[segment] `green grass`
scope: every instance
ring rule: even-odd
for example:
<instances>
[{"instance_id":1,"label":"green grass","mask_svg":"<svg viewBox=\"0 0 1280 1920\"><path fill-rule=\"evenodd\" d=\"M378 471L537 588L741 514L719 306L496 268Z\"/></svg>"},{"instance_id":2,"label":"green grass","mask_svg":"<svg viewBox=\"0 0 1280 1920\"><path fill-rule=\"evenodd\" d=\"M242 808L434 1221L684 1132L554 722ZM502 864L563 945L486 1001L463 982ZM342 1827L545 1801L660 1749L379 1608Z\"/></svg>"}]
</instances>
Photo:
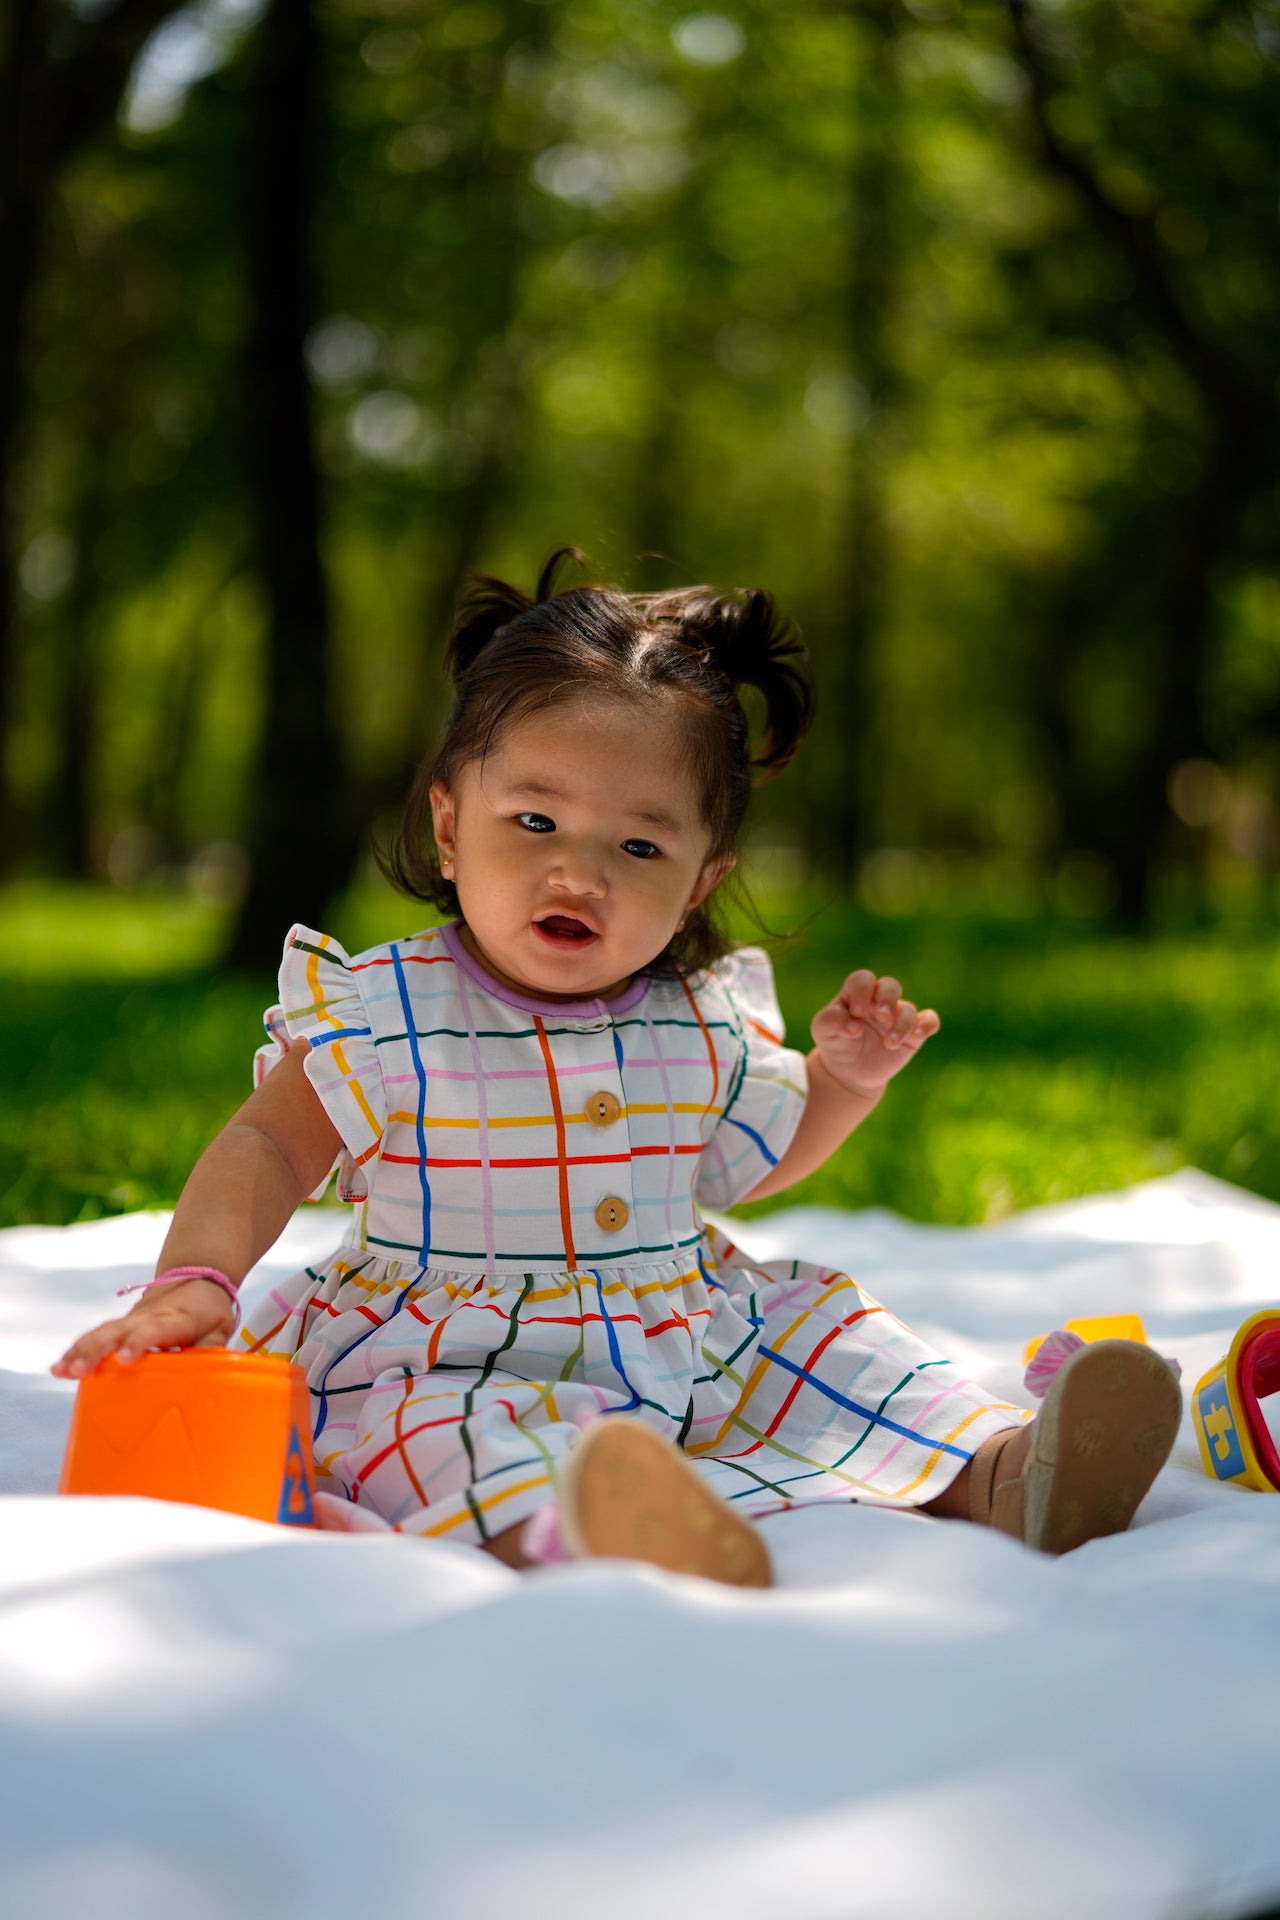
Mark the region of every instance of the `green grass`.
<instances>
[{"instance_id":1,"label":"green grass","mask_svg":"<svg viewBox=\"0 0 1280 1920\"><path fill-rule=\"evenodd\" d=\"M894 921L832 910L777 956L779 983L790 1034L797 1037L848 963L896 973L910 996L942 1013L943 1031L887 1092L881 1107L835 1159L787 1198L854 1207L881 1204L921 1220L962 1223L1001 1217L1015 1209L1132 1184L1189 1163L1280 1200L1280 1020L1280 943L1269 926L1166 932L1143 941L1110 937L1093 927L1042 921Z\"/></svg>"},{"instance_id":2,"label":"green grass","mask_svg":"<svg viewBox=\"0 0 1280 1920\"><path fill-rule=\"evenodd\" d=\"M811 1014L855 964L897 973L910 996L940 1009L944 1030L887 1093L881 1108L826 1167L784 1198L852 1207L881 1204L923 1221L972 1222L1035 1204L1118 1187L1191 1163L1280 1201L1280 939L1260 922L1161 933L1145 941L1119 940L1084 922L962 916L893 918L837 907L813 914L801 933L773 948L790 1035L802 1044ZM274 983L219 974L217 917L182 897L22 885L0 895L12 1007L0 1087L0 1224L88 1220L108 1213L171 1204L200 1148L248 1091L250 1058ZM422 923L421 909L369 891L336 916L333 932L354 948Z\"/></svg>"}]
</instances>

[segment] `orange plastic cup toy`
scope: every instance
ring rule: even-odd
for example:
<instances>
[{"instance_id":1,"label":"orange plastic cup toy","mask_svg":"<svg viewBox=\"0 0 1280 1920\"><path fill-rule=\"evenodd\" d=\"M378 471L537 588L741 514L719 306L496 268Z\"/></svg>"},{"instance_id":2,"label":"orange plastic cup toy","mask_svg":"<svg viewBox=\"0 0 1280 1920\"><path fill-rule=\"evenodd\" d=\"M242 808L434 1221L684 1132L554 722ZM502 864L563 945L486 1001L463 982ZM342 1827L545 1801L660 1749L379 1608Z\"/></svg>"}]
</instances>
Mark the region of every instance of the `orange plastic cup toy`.
<instances>
[{"instance_id":1,"label":"orange plastic cup toy","mask_svg":"<svg viewBox=\"0 0 1280 1920\"><path fill-rule=\"evenodd\" d=\"M303 1371L284 1357L230 1352L224 1348L194 1348L173 1352L153 1352L126 1366L110 1355L79 1383L59 1490L65 1494L136 1495L206 1506L292 1526L314 1526L314 1475L307 1386Z\"/></svg>"}]
</instances>

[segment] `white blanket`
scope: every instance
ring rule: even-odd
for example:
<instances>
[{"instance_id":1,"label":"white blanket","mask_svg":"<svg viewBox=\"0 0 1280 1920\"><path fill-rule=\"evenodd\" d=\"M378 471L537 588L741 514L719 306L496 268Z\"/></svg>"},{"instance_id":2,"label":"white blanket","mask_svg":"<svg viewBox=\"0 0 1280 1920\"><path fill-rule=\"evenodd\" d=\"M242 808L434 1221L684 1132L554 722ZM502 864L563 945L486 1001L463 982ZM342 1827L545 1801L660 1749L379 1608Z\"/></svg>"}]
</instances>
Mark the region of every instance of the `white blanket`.
<instances>
[{"instance_id":1,"label":"white blanket","mask_svg":"<svg viewBox=\"0 0 1280 1920\"><path fill-rule=\"evenodd\" d=\"M518 1577L471 1550L400 1538L302 1533L160 1502L55 1497L71 1390L42 1371L73 1333L116 1308L114 1289L150 1273L168 1217L147 1213L76 1228L0 1232L0 1807L0 1914L11 1920L430 1920L467 1916L732 1916L732 1920L1223 1920L1280 1904L1280 1498L1216 1486L1201 1473L1190 1424L1130 1532L1052 1562L988 1531L888 1511L842 1508L782 1515L767 1524L780 1587L751 1596L622 1564L584 1564ZM1192 1387L1249 1312L1280 1301L1280 1209L1199 1174L1186 1173L1120 1194L1033 1212L987 1230L920 1228L885 1214L796 1209L740 1230L747 1247L845 1266L917 1328L1001 1392L1019 1400L1023 1343L1074 1315L1134 1309ZM248 1284L255 1288L333 1245L334 1214L305 1209Z\"/></svg>"}]
</instances>

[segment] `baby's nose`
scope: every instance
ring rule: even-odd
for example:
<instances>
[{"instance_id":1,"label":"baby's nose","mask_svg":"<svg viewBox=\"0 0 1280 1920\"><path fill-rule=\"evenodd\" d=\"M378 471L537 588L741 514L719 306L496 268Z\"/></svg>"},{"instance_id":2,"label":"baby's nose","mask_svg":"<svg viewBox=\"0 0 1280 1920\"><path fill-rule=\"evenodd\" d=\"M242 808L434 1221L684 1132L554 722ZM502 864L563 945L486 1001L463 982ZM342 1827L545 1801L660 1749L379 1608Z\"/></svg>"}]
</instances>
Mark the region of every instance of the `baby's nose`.
<instances>
[{"instance_id":1,"label":"baby's nose","mask_svg":"<svg viewBox=\"0 0 1280 1920\"><path fill-rule=\"evenodd\" d=\"M562 841L556 848L549 875L552 884L568 892L584 895L599 896L606 891L605 863L596 851L585 845L573 846Z\"/></svg>"}]
</instances>

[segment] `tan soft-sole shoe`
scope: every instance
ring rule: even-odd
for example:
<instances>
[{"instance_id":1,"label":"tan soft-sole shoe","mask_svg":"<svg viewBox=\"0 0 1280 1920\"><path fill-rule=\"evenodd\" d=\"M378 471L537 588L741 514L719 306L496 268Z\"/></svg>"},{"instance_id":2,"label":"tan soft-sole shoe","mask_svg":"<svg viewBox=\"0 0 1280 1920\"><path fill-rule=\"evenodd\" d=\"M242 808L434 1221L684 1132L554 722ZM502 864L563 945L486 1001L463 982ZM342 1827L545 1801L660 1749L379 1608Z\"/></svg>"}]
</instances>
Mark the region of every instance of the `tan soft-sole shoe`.
<instances>
[{"instance_id":1,"label":"tan soft-sole shoe","mask_svg":"<svg viewBox=\"0 0 1280 1920\"><path fill-rule=\"evenodd\" d=\"M1094 1538L1125 1531L1173 1447L1181 1420L1182 1404L1179 1386L1167 1363L1149 1348L1129 1341L1104 1341L1085 1346L1070 1357L1053 1380L1030 1434L1029 1452L1018 1480L995 1489L992 1523L1020 1533L1027 1544L1051 1555L1064 1554ZM1020 1498L1021 1528L1008 1524Z\"/></svg>"},{"instance_id":2,"label":"tan soft-sole shoe","mask_svg":"<svg viewBox=\"0 0 1280 1920\"><path fill-rule=\"evenodd\" d=\"M631 1559L737 1586L766 1587L772 1582L766 1545L754 1528L717 1497L676 1449L634 1419L612 1414L595 1422L574 1445L559 1475L558 1491L561 1531L565 1545L574 1556Z\"/></svg>"}]
</instances>

